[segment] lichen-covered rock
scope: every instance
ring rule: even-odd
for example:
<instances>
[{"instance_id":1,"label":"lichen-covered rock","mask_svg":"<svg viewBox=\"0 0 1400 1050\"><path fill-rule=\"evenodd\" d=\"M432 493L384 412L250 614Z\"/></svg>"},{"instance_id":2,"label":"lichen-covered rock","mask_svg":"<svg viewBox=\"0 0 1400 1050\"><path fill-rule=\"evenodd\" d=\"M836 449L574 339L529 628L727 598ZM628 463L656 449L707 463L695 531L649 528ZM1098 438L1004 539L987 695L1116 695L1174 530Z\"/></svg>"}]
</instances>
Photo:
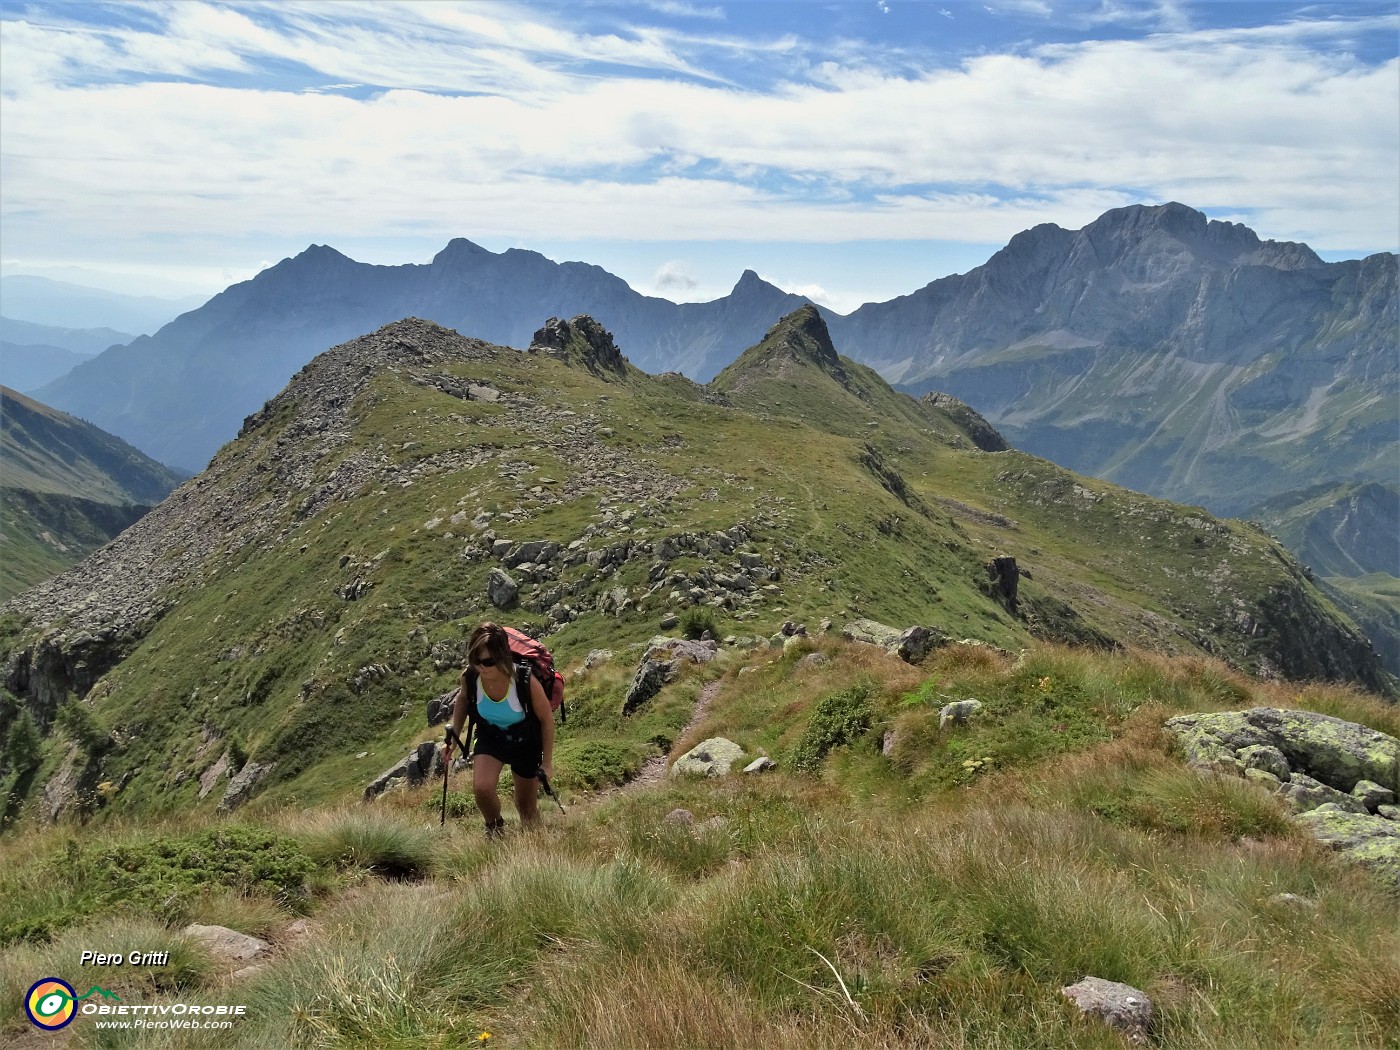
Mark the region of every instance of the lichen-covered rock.
<instances>
[{"instance_id":1,"label":"lichen-covered rock","mask_svg":"<svg viewBox=\"0 0 1400 1050\"><path fill-rule=\"evenodd\" d=\"M1252 745L1241 749L1236 754L1237 759L1242 762L1246 770L1260 770L1270 774L1280 782L1288 783L1292 771L1285 756L1278 748L1268 745Z\"/></svg>"},{"instance_id":2,"label":"lichen-covered rock","mask_svg":"<svg viewBox=\"0 0 1400 1050\"><path fill-rule=\"evenodd\" d=\"M1400 788L1400 740L1361 725L1310 711L1255 708L1249 710L1186 715L1170 719L1164 724L1179 740L1191 766L1240 772L1247 764L1240 754L1259 755L1249 748L1272 747L1282 753L1291 769L1300 771L1344 793L1350 793L1358 782L1366 779L1393 790Z\"/></svg>"},{"instance_id":3,"label":"lichen-covered rock","mask_svg":"<svg viewBox=\"0 0 1400 1050\"><path fill-rule=\"evenodd\" d=\"M981 701L974 698L969 698L945 705L940 711L939 728L942 729L951 724L960 726L966 724L970 717L983 706Z\"/></svg>"},{"instance_id":4,"label":"lichen-covered rock","mask_svg":"<svg viewBox=\"0 0 1400 1050\"><path fill-rule=\"evenodd\" d=\"M1356 785L1351 793L1352 797L1362 804L1370 812L1375 813L1379 812L1380 808L1392 804L1396 801L1396 791L1368 780L1361 780Z\"/></svg>"},{"instance_id":5,"label":"lichen-covered rock","mask_svg":"<svg viewBox=\"0 0 1400 1050\"><path fill-rule=\"evenodd\" d=\"M1295 818L1300 825L1304 827L1317 839L1333 847L1349 859L1367 868L1396 890L1400 892L1400 824L1377 816L1349 811L1334 804L1325 804Z\"/></svg>"},{"instance_id":6,"label":"lichen-covered rock","mask_svg":"<svg viewBox=\"0 0 1400 1050\"><path fill-rule=\"evenodd\" d=\"M915 626L902 630L868 619L859 619L847 624L843 631L845 639L876 645L908 663L919 663L934 649L947 644L950 637L935 628L920 626Z\"/></svg>"},{"instance_id":7,"label":"lichen-covered rock","mask_svg":"<svg viewBox=\"0 0 1400 1050\"><path fill-rule=\"evenodd\" d=\"M722 776L727 774L731 768L743 755L743 747L723 737L709 738L697 745L676 761L670 771L672 776L687 774L710 776Z\"/></svg>"},{"instance_id":8,"label":"lichen-covered rock","mask_svg":"<svg viewBox=\"0 0 1400 1050\"><path fill-rule=\"evenodd\" d=\"M1363 803L1355 798L1300 772L1293 774L1289 782L1281 787L1280 793L1297 812L1306 812L1324 805L1333 805L1349 812L1365 813L1366 809Z\"/></svg>"}]
</instances>

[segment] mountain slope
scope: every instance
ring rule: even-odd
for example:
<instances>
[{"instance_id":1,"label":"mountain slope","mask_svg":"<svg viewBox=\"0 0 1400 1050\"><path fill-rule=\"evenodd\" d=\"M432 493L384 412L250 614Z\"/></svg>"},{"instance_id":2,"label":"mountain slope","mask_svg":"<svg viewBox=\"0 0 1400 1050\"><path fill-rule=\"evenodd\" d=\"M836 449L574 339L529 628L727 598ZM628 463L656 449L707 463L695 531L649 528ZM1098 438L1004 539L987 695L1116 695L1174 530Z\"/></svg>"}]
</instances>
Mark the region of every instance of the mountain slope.
<instances>
[{"instance_id":1,"label":"mountain slope","mask_svg":"<svg viewBox=\"0 0 1400 1050\"><path fill-rule=\"evenodd\" d=\"M1354 577L1377 573L1400 576L1400 533L1395 526L1400 519L1400 485L1376 483L1324 484L1278 496L1250 510L1249 517L1261 523L1319 575Z\"/></svg>"},{"instance_id":2,"label":"mountain slope","mask_svg":"<svg viewBox=\"0 0 1400 1050\"><path fill-rule=\"evenodd\" d=\"M93 761L120 809L214 806L198 783L226 747L249 757L250 781L279 797L334 798L362 789L364 771L345 756L405 744L421 729L421 702L451 685L465 631L482 617L500 618L546 636L565 665L593 649L645 643L665 617L701 605L721 633L770 635L781 622L871 617L900 626L917 623L1013 651L1033 637L1217 655L1256 672L1388 686L1370 650L1273 540L1253 529L1084 479L1021 452L983 452L965 415L896 395L868 369L840 359L813 309L787 317L708 389L676 375L649 376L625 364L601 327L585 317L545 325L522 354L409 318L319 355L195 478L84 565L10 602L0 623L5 686L47 731L68 694L80 696L113 746ZM608 726L571 723L572 761L607 745Z\"/></svg>"},{"instance_id":3,"label":"mountain slope","mask_svg":"<svg viewBox=\"0 0 1400 1050\"><path fill-rule=\"evenodd\" d=\"M148 337L142 337L78 367L39 392L47 402L96 422L162 460L190 470L201 470L215 450L237 432L240 421L278 391L296 371L322 349L406 316L419 316L501 344L524 347L542 318L590 313L615 333L621 348L643 369L701 371L710 360L728 361L774 320L804 302L746 273L729 296L711 303L680 305L641 295L601 268L580 263L555 263L536 253L514 249L498 254L457 238L427 265L379 266L358 263L326 246L315 246L227 290Z\"/></svg>"},{"instance_id":4,"label":"mountain slope","mask_svg":"<svg viewBox=\"0 0 1400 1050\"><path fill-rule=\"evenodd\" d=\"M176 487L182 478L112 435L0 386L0 545L0 597L7 597L74 564L132 524Z\"/></svg>"},{"instance_id":5,"label":"mountain slope","mask_svg":"<svg viewBox=\"0 0 1400 1050\"><path fill-rule=\"evenodd\" d=\"M985 265L887 303L871 304L832 322L835 338L852 354L909 390L943 389L969 402L1019 446L1075 469L1148 492L1237 515L1268 496L1297 488L1299 479L1393 479L1397 442L1395 407L1400 390L1397 356L1397 258L1391 254L1335 264L1322 263L1305 245L1263 241L1243 226L1214 221L1180 204L1114 210L1077 232L1047 224L1018 235Z\"/></svg>"}]
</instances>

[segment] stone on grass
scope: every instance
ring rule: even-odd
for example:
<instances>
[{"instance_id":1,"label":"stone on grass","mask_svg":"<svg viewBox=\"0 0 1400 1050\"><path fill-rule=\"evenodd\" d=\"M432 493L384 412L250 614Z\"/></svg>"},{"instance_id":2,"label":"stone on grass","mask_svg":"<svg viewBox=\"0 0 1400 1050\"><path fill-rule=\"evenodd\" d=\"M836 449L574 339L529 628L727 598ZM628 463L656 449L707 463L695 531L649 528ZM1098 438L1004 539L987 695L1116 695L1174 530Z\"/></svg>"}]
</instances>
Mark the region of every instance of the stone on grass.
<instances>
[{"instance_id":1,"label":"stone on grass","mask_svg":"<svg viewBox=\"0 0 1400 1050\"><path fill-rule=\"evenodd\" d=\"M1123 1033L1135 1045L1146 1045L1153 1020L1153 1006L1151 1000L1141 991L1131 986L1090 976L1073 985L1063 988L1062 993L1079 1007L1084 1013L1098 1016L1111 1027Z\"/></svg>"},{"instance_id":2,"label":"stone on grass","mask_svg":"<svg viewBox=\"0 0 1400 1050\"><path fill-rule=\"evenodd\" d=\"M677 759L670 771L671 776L686 774L710 776L723 776L727 774L734 763L743 756L743 748L733 742L721 737L716 737L705 740Z\"/></svg>"}]
</instances>

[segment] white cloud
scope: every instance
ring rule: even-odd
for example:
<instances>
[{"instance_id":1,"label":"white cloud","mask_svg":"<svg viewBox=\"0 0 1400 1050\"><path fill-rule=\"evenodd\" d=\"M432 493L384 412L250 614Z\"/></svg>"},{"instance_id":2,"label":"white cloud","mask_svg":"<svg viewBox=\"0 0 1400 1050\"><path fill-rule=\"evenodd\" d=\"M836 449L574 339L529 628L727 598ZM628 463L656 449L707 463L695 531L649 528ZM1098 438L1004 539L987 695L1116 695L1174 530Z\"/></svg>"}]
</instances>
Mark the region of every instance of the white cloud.
<instances>
[{"instance_id":1,"label":"white cloud","mask_svg":"<svg viewBox=\"0 0 1400 1050\"><path fill-rule=\"evenodd\" d=\"M3 214L7 243L52 242L71 227L74 239L212 238L236 229L304 242L384 235L546 236L821 241L898 238L1000 242L1037 221L1081 226L1110 206L1168 199L1252 215L1265 236L1298 238L1324 249L1393 248L1400 205L1395 175L1400 142L1399 62L1362 66L1343 48L1310 48L1310 40L1343 40L1363 24L1341 20L1065 44L900 74L878 64L792 61L790 79L771 88L735 85L715 56L809 53L796 39L699 38L653 28L589 34L545 20L555 10L480 4L284 3L268 6L150 5L167 23L162 32L3 22ZM168 79L247 69L272 58L341 83L373 86L372 94L236 88ZM1107 2L1086 12L1107 21L1132 10ZM588 61L633 71L604 77L580 69ZM1166 3L1153 9L1159 24L1176 10ZM103 83L116 70L136 83Z\"/></svg>"},{"instance_id":2,"label":"white cloud","mask_svg":"<svg viewBox=\"0 0 1400 1050\"><path fill-rule=\"evenodd\" d=\"M653 288L660 294L669 298L686 297L695 292L700 287L700 281L690 264L682 260L670 260L663 263L654 274L651 283Z\"/></svg>"}]
</instances>

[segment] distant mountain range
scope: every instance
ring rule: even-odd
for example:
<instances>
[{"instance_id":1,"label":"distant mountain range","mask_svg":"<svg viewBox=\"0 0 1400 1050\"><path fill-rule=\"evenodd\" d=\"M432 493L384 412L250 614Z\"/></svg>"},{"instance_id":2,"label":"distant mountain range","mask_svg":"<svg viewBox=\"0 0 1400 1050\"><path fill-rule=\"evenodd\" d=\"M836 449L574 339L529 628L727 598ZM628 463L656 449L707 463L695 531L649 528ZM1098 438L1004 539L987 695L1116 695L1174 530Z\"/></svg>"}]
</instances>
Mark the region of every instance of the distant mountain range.
<instances>
[{"instance_id":1,"label":"distant mountain range","mask_svg":"<svg viewBox=\"0 0 1400 1050\"><path fill-rule=\"evenodd\" d=\"M207 299L208 295L189 295L176 298L130 295L39 276L18 274L0 277L0 314L5 318L65 329L115 328L121 331L153 333L181 313L199 306Z\"/></svg>"},{"instance_id":2,"label":"distant mountain range","mask_svg":"<svg viewBox=\"0 0 1400 1050\"><path fill-rule=\"evenodd\" d=\"M185 476L155 462L125 442L73 417L53 410L0 385L0 567L0 598L7 598L77 562L118 535L173 491Z\"/></svg>"},{"instance_id":3,"label":"distant mountain range","mask_svg":"<svg viewBox=\"0 0 1400 1050\"><path fill-rule=\"evenodd\" d=\"M1077 232L1047 224L1018 235L985 265L886 303L867 304L846 317L822 311L833 337L848 353L911 393L945 389L970 404L1020 448L1142 491L1236 515L1271 497L1326 480L1393 481L1400 447L1395 255L1326 264L1304 245L1263 241L1243 226L1213 221L1181 204L1113 210ZM357 263L329 247L315 246L229 289L151 335L106 352L36 392L41 399L117 433L159 460L194 471L317 352L405 316L417 316L502 344L523 347L543 317L588 313L604 323L633 363L647 372L677 371L707 382L780 317L806 302L745 272L729 295L708 303L680 304L641 295L596 265L556 262L518 248L497 254L458 238L426 265L380 266Z\"/></svg>"},{"instance_id":4,"label":"distant mountain range","mask_svg":"<svg viewBox=\"0 0 1400 1050\"><path fill-rule=\"evenodd\" d=\"M108 328L63 328L0 317L0 383L22 392L27 392L55 380L109 347L131 342L133 335Z\"/></svg>"}]
</instances>

